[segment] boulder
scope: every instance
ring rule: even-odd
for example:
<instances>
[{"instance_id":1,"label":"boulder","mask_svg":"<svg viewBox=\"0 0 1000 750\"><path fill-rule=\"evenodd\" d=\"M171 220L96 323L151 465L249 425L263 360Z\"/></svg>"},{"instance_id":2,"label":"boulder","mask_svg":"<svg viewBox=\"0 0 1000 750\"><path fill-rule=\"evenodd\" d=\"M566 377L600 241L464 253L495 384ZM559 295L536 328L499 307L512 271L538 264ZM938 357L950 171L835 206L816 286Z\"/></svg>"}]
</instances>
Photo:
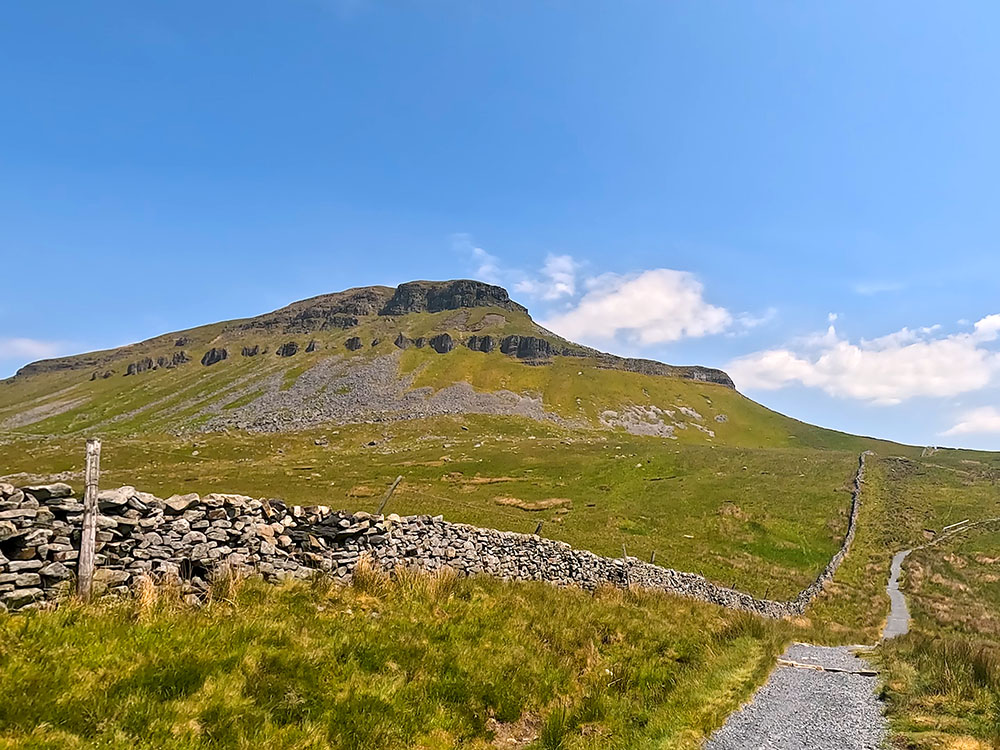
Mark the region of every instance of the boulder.
<instances>
[{"instance_id":1,"label":"boulder","mask_svg":"<svg viewBox=\"0 0 1000 750\"><path fill-rule=\"evenodd\" d=\"M277 356L286 357L294 356L299 351L299 346L295 341L283 343L276 351Z\"/></svg>"},{"instance_id":2,"label":"boulder","mask_svg":"<svg viewBox=\"0 0 1000 750\"><path fill-rule=\"evenodd\" d=\"M356 351L362 348L363 345L360 337L350 337L345 343L345 347L350 351Z\"/></svg>"},{"instance_id":3,"label":"boulder","mask_svg":"<svg viewBox=\"0 0 1000 750\"><path fill-rule=\"evenodd\" d=\"M486 353L492 352L496 347L497 343L493 336L487 335L480 336L474 335L467 340L466 345L469 349Z\"/></svg>"},{"instance_id":4,"label":"boulder","mask_svg":"<svg viewBox=\"0 0 1000 750\"><path fill-rule=\"evenodd\" d=\"M72 488L67 484L59 482L50 484L29 486L21 488L26 492L38 500L43 502L47 500L59 498L64 498L72 496L73 492Z\"/></svg>"},{"instance_id":5,"label":"boulder","mask_svg":"<svg viewBox=\"0 0 1000 750\"><path fill-rule=\"evenodd\" d=\"M99 588L109 588L125 584L131 579L131 574L127 571L108 568L97 568L94 573L94 584Z\"/></svg>"},{"instance_id":6,"label":"boulder","mask_svg":"<svg viewBox=\"0 0 1000 750\"><path fill-rule=\"evenodd\" d=\"M44 593L42 589L38 588L29 588L25 589L16 589L12 591L0 594L0 603L11 609L16 609L40 600L44 597Z\"/></svg>"},{"instance_id":7,"label":"boulder","mask_svg":"<svg viewBox=\"0 0 1000 750\"><path fill-rule=\"evenodd\" d=\"M260 352L260 345L254 345L252 346L246 346L242 347L241 353L243 357L252 357L257 356Z\"/></svg>"},{"instance_id":8,"label":"boulder","mask_svg":"<svg viewBox=\"0 0 1000 750\"><path fill-rule=\"evenodd\" d=\"M180 336L175 342L175 346L180 347L187 346L190 342L189 337L185 336Z\"/></svg>"},{"instance_id":9,"label":"boulder","mask_svg":"<svg viewBox=\"0 0 1000 750\"><path fill-rule=\"evenodd\" d=\"M228 353L227 349L213 347L205 353L201 360L201 364L205 366L210 366L225 360L228 358Z\"/></svg>"},{"instance_id":10,"label":"boulder","mask_svg":"<svg viewBox=\"0 0 1000 750\"><path fill-rule=\"evenodd\" d=\"M38 571L39 575L43 578L56 581L69 579L73 574L68 567L59 562L52 562L42 568Z\"/></svg>"},{"instance_id":11,"label":"boulder","mask_svg":"<svg viewBox=\"0 0 1000 750\"><path fill-rule=\"evenodd\" d=\"M164 501L166 509L175 514L180 514L199 501L199 495L195 492L182 495L174 495Z\"/></svg>"},{"instance_id":12,"label":"boulder","mask_svg":"<svg viewBox=\"0 0 1000 750\"><path fill-rule=\"evenodd\" d=\"M305 352L310 353L316 351L318 347L318 342L315 340L311 340L307 346Z\"/></svg>"},{"instance_id":13,"label":"boulder","mask_svg":"<svg viewBox=\"0 0 1000 750\"><path fill-rule=\"evenodd\" d=\"M406 349L413 344L413 341L400 332L394 341L394 345L398 348L402 349Z\"/></svg>"},{"instance_id":14,"label":"boulder","mask_svg":"<svg viewBox=\"0 0 1000 750\"><path fill-rule=\"evenodd\" d=\"M130 363L127 367L125 375L128 376L134 375L154 369L156 365L151 357L146 357L135 362Z\"/></svg>"},{"instance_id":15,"label":"boulder","mask_svg":"<svg viewBox=\"0 0 1000 750\"><path fill-rule=\"evenodd\" d=\"M119 508L128 504L129 500L135 495L136 491L134 487L130 486L124 486L117 489L102 490L98 494L98 505L100 510L105 510L113 508Z\"/></svg>"},{"instance_id":16,"label":"boulder","mask_svg":"<svg viewBox=\"0 0 1000 750\"><path fill-rule=\"evenodd\" d=\"M430 346L438 353L441 354L449 352L454 349L454 342L451 336L447 332L433 336L429 341Z\"/></svg>"}]
</instances>

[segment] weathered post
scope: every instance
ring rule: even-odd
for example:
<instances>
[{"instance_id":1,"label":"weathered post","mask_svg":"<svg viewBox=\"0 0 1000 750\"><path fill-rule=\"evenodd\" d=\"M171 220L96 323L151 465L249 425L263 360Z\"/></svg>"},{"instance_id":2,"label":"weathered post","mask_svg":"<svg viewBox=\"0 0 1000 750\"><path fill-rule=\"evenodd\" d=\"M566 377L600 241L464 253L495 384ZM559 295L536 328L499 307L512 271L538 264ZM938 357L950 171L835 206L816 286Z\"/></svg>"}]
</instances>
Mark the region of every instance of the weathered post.
<instances>
[{"instance_id":1,"label":"weathered post","mask_svg":"<svg viewBox=\"0 0 1000 750\"><path fill-rule=\"evenodd\" d=\"M650 560L650 564L655 564L656 554L656 549L651 552Z\"/></svg>"},{"instance_id":2,"label":"weathered post","mask_svg":"<svg viewBox=\"0 0 1000 750\"><path fill-rule=\"evenodd\" d=\"M403 476L398 476L383 496L377 511L377 515L382 515L388 501L402 480Z\"/></svg>"},{"instance_id":3,"label":"weathered post","mask_svg":"<svg viewBox=\"0 0 1000 750\"><path fill-rule=\"evenodd\" d=\"M543 525L544 521L539 521L533 534L537 536L541 534L541 532Z\"/></svg>"},{"instance_id":4,"label":"weathered post","mask_svg":"<svg viewBox=\"0 0 1000 750\"><path fill-rule=\"evenodd\" d=\"M81 540L77 571L78 575L78 595L85 602L89 601L92 594L95 563L97 519L98 513L98 486L99 478L101 441L97 439L88 439L86 449L85 490Z\"/></svg>"}]
</instances>

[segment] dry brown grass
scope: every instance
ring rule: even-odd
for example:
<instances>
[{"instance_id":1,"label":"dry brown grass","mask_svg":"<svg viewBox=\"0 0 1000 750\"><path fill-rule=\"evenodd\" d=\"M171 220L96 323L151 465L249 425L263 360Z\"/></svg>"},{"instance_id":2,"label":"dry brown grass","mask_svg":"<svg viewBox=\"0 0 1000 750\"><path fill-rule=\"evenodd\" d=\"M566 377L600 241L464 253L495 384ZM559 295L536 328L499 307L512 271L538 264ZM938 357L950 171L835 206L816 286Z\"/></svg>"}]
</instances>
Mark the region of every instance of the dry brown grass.
<instances>
[{"instance_id":1,"label":"dry brown grass","mask_svg":"<svg viewBox=\"0 0 1000 750\"><path fill-rule=\"evenodd\" d=\"M505 496L498 496L494 498L494 502L499 505L513 507L521 510L530 511L540 511L572 505L572 500L565 498L549 498L536 501L525 501L518 498Z\"/></svg>"}]
</instances>

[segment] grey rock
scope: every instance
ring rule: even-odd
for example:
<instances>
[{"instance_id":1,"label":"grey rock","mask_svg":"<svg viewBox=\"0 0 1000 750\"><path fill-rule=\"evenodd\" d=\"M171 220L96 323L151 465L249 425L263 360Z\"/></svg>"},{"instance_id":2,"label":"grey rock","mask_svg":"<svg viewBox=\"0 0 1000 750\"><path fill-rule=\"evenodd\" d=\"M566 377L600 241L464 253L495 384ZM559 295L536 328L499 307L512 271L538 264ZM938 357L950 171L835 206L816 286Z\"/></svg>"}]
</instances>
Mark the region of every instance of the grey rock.
<instances>
[{"instance_id":1,"label":"grey rock","mask_svg":"<svg viewBox=\"0 0 1000 750\"><path fill-rule=\"evenodd\" d=\"M182 495L173 495L165 501L165 508L170 511L176 514L182 513L199 501L199 496L196 492Z\"/></svg>"},{"instance_id":2,"label":"grey rock","mask_svg":"<svg viewBox=\"0 0 1000 750\"><path fill-rule=\"evenodd\" d=\"M201 360L201 364L205 366L210 366L228 359L228 350L224 348L219 348L213 347L204 354Z\"/></svg>"},{"instance_id":3,"label":"grey rock","mask_svg":"<svg viewBox=\"0 0 1000 750\"><path fill-rule=\"evenodd\" d=\"M445 332L441 334L438 334L429 339L429 343L432 349L441 354L449 352L454 349L454 342L451 336Z\"/></svg>"},{"instance_id":4,"label":"grey rock","mask_svg":"<svg viewBox=\"0 0 1000 750\"><path fill-rule=\"evenodd\" d=\"M43 502L50 499L70 497L73 493L72 488L67 484L59 482L51 484L28 486L21 488L26 492L34 497L38 500Z\"/></svg>"}]
</instances>

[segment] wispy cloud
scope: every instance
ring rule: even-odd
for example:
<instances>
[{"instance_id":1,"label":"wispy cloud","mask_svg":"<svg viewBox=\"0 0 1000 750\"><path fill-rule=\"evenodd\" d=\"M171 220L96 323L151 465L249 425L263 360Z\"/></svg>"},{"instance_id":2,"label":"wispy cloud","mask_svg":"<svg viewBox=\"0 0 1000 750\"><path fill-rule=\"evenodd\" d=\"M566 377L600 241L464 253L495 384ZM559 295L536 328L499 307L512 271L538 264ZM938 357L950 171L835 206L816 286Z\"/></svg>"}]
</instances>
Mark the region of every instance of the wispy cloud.
<instances>
[{"instance_id":1,"label":"wispy cloud","mask_svg":"<svg viewBox=\"0 0 1000 750\"><path fill-rule=\"evenodd\" d=\"M993 434L1000 433L1000 410L991 406L987 406L968 411L961 415L958 422L952 427L940 434L946 436L951 436L971 434Z\"/></svg>"},{"instance_id":2,"label":"wispy cloud","mask_svg":"<svg viewBox=\"0 0 1000 750\"><path fill-rule=\"evenodd\" d=\"M0 337L0 359L43 359L58 356L67 352L69 348L68 342L36 339L24 337Z\"/></svg>"},{"instance_id":3,"label":"wispy cloud","mask_svg":"<svg viewBox=\"0 0 1000 750\"><path fill-rule=\"evenodd\" d=\"M1000 368L1000 356L989 346L1000 337L1000 315L990 315L978 321L971 332L942 334L940 326L900 330L874 339L852 342L839 335L834 325L835 317L826 331L789 347L761 351L731 361L726 367L740 388L771 390L797 385L820 389L830 395L884 405L897 404L917 396L947 397L978 390L988 386Z\"/></svg>"},{"instance_id":4,"label":"wispy cloud","mask_svg":"<svg viewBox=\"0 0 1000 750\"><path fill-rule=\"evenodd\" d=\"M856 283L853 288L854 292L860 295L869 296L886 293L900 291L904 288L904 283L896 281L866 281Z\"/></svg>"},{"instance_id":5,"label":"wispy cloud","mask_svg":"<svg viewBox=\"0 0 1000 750\"><path fill-rule=\"evenodd\" d=\"M474 278L494 284L501 283L502 275L499 259L474 243L470 235L463 233L457 233L452 236L452 247L458 252L465 255L474 268Z\"/></svg>"},{"instance_id":6,"label":"wispy cloud","mask_svg":"<svg viewBox=\"0 0 1000 750\"><path fill-rule=\"evenodd\" d=\"M577 274L582 264L578 263L572 256L567 254L559 255L549 254L539 272L532 278L523 279L514 284L515 291L539 297L545 300L555 300L564 297L571 297L576 293L577 283Z\"/></svg>"}]
</instances>

